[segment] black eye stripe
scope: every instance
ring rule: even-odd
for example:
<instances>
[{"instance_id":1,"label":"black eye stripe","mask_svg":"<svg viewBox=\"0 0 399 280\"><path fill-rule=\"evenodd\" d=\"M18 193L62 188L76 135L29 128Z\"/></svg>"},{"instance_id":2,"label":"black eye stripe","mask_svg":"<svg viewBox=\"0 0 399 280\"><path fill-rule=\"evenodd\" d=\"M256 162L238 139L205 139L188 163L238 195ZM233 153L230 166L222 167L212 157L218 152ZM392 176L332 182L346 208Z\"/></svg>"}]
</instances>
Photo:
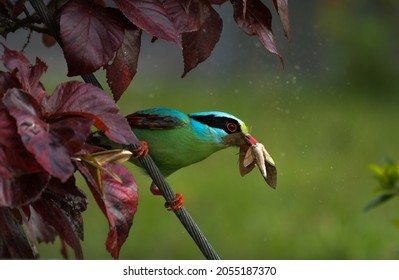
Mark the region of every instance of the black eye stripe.
<instances>
[{"instance_id":1,"label":"black eye stripe","mask_svg":"<svg viewBox=\"0 0 399 280\"><path fill-rule=\"evenodd\" d=\"M226 117L220 117L213 115L205 115L201 116L189 116L193 119L197 121L207 125L211 127L222 129L227 133L229 134L237 132L241 132L241 128L239 122L235 119L230 118ZM227 128L227 126L230 122L230 124L235 124L237 128L235 131L232 131Z\"/></svg>"}]
</instances>

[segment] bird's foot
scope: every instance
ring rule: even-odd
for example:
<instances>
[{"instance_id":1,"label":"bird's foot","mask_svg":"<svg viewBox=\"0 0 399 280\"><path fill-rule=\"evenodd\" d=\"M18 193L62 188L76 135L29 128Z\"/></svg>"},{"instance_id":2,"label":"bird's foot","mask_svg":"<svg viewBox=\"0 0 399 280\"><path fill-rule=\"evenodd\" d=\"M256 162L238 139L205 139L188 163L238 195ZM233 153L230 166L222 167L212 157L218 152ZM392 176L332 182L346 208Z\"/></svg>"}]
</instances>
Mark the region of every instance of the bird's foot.
<instances>
[{"instance_id":1,"label":"bird's foot","mask_svg":"<svg viewBox=\"0 0 399 280\"><path fill-rule=\"evenodd\" d=\"M165 202L165 207L168 211L172 211L171 210L175 212L176 211L182 207L184 203L184 199L182 194L178 193L177 193L174 199L169 201Z\"/></svg>"},{"instance_id":2,"label":"bird's foot","mask_svg":"<svg viewBox=\"0 0 399 280\"><path fill-rule=\"evenodd\" d=\"M184 199L182 194L178 193L177 193L174 199L165 202L165 208L169 211L176 211L182 207L184 203ZM150 189L153 195L162 195L162 193L158 187L153 183L152 182Z\"/></svg>"},{"instance_id":3,"label":"bird's foot","mask_svg":"<svg viewBox=\"0 0 399 280\"><path fill-rule=\"evenodd\" d=\"M133 153L132 158L136 159L142 157L146 157L148 153L149 149L148 144L146 141L141 141L141 146L140 146L136 149L131 152Z\"/></svg>"}]
</instances>

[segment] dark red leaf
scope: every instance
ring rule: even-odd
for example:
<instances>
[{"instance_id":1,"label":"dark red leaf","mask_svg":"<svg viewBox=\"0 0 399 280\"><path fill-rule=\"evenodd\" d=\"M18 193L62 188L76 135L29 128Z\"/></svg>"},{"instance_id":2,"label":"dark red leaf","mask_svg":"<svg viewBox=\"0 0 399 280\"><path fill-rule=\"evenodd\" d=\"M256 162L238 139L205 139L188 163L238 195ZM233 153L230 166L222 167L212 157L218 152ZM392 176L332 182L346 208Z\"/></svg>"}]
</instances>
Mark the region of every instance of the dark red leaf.
<instances>
[{"instance_id":1,"label":"dark red leaf","mask_svg":"<svg viewBox=\"0 0 399 280\"><path fill-rule=\"evenodd\" d=\"M4 94L9 88L16 87L20 87L20 85L17 79L10 74L9 72L4 72L0 71L0 99L2 99Z\"/></svg>"},{"instance_id":2,"label":"dark red leaf","mask_svg":"<svg viewBox=\"0 0 399 280\"><path fill-rule=\"evenodd\" d=\"M120 15L115 9L109 8L105 8L91 1L70 0L63 8L60 20L60 32L64 54L66 60L68 65L68 76L82 75L92 73L109 62L112 58L116 50L120 48L123 40L124 29L120 19Z\"/></svg>"},{"instance_id":3,"label":"dark red leaf","mask_svg":"<svg viewBox=\"0 0 399 280\"><path fill-rule=\"evenodd\" d=\"M0 184L0 207L16 207L30 203L38 199L45 188L49 178L49 174L43 172L41 173L35 173L16 175L18 174L9 174L9 176L5 176L1 173Z\"/></svg>"},{"instance_id":4,"label":"dark red leaf","mask_svg":"<svg viewBox=\"0 0 399 280\"><path fill-rule=\"evenodd\" d=\"M222 20L216 11L208 4L201 1L197 1L198 8L200 20L200 27L198 31L184 33L182 38L183 44L184 71L182 77L184 77L187 73L209 57L220 37L222 30L223 24Z\"/></svg>"},{"instance_id":5,"label":"dark red leaf","mask_svg":"<svg viewBox=\"0 0 399 280\"><path fill-rule=\"evenodd\" d=\"M119 258L119 253L122 246L127 238L132 225L134 216L137 210L138 202L138 195L136 183L128 169L120 165L110 164L105 167L112 171L122 179L122 184L116 181L110 176L108 174L104 174L103 180L105 204L107 211L107 215L110 226L110 230L107 237L106 246L108 250L115 259Z\"/></svg>"},{"instance_id":6,"label":"dark red leaf","mask_svg":"<svg viewBox=\"0 0 399 280\"><path fill-rule=\"evenodd\" d=\"M126 90L137 71L138 59L140 50L141 42L141 31L136 28L132 28L128 29L126 28L123 42L121 46L117 52L115 57L111 65L106 65L106 71L107 81L112 91L115 101L119 100L125 90Z\"/></svg>"},{"instance_id":7,"label":"dark red leaf","mask_svg":"<svg viewBox=\"0 0 399 280\"><path fill-rule=\"evenodd\" d=\"M103 6L101 7L105 7L105 5L104 0L94 0L95 4L96 2L97 4Z\"/></svg>"},{"instance_id":8,"label":"dark red leaf","mask_svg":"<svg viewBox=\"0 0 399 280\"><path fill-rule=\"evenodd\" d=\"M1 2L5 2L5 5L7 9L10 16L14 19L16 19L23 11L25 6L24 5L26 1L27 0L9 0L5 1L1 1Z\"/></svg>"},{"instance_id":9,"label":"dark red leaf","mask_svg":"<svg viewBox=\"0 0 399 280\"><path fill-rule=\"evenodd\" d=\"M270 10L259 0L248 0L244 15L244 11L243 2L239 0L231 0L234 10L234 18L239 27L245 32L249 35L253 35L257 36L265 48L270 52L278 55L282 64L284 65L283 59L278 50L275 41L271 26L272 20L272 16Z\"/></svg>"},{"instance_id":10,"label":"dark red leaf","mask_svg":"<svg viewBox=\"0 0 399 280\"><path fill-rule=\"evenodd\" d=\"M14 216L10 209L5 207L0 207L0 259L8 259L12 258L23 259L30 259L35 258L32 249L22 226Z\"/></svg>"},{"instance_id":11,"label":"dark red leaf","mask_svg":"<svg viewBox=\"0 0 399 280\"><path fill-rule=\"evenodd\" d=\"M63 140L58 136L56 132L52 131L49 125L40 119L41 114L39 106L36 101L32 96L17 89L13 88L8 91L4 96L3 101L7 108L9 113L15 118L19 135L27 150L34 154L36 159L45 170L50 174L65 182L74 172L74 167L70 159L70 153L64 145Z\"/></svg>"},{"instance_id":12,"label":"dark red leaf","mask_svg":"<svg viewBox=\"0 0 399 280\"><path fill-rule=\"evenodd\" d=\"M48 243L50 242L54 242L56 237L57 237L58 233L54 227L50 224L43 220L42 216L39 215L33 207L29 205L30 214L29 217L28 221L25 222L25 225L29 234L32 238L32 241L44 242Z\"/></svg>"},{"instance_id":13,"label":"dark red leaf","mask_svg":"<svg viewBox=\"0 0 399 280\"><path fill-rule=\"evenodd\" d=\"M127 121L119 112L119 110L115 103L110 96L100 89L90 84L80 83L82 82L73 81L59 85L48 99L46 109L47 113L45 114L55 117L58 115L82 116L88 118L93 118L95 126L104 131L108 138L118 143L124 144L135 143L138 141L133 135Z\"/></svg>"},{"instance_id":14,"label":"dark red leaf","mask_svg":"<svg viewBox=\"0 0 399 280\"><path fill-rule=\"evenodd\" d=\"M160 0L147 0L143 1L137 0L114 0L114 1L119 9L133 24L142 29L146 31L155 37L176 43L180 47L181 43L178 37L179 33L172 22L167 13L163 5Z\"/></svg>"},{"instance_id":15,"label":"dark red leaf","mask_svg":"<svg viewBox=\"0 0 399 280\"><path fill-rule=\"evenodd\" d=\"M64 240L61 239L61 251L60 249L61 255L62 255L64 259L69 259L68 255L67 246L67 245Z\"/></svg>"},{"instance_id":16,"label":"dark red leaf","mask_svg":"<svg viewBox=\"0 0 399 280\"><path fill-rule=\"evenodd\" d=\"M30 74L30 90L28 91L31 95L35 97L38 103L41 104L46 93L43 87L40 82L40 79L43 73L47 71L47 65L42 61L38 58L36 58L36 62L35 65L31 66L30 69L31 69Z\"/></svg>"},{"instance_id":17,"label":"dark red leaf","mask_svg":"<svg viewBox=\"0 0 399 280\"><path fill-rule=\"evenodd\" d=\"M83 240L83 222L81 212L85 211L88 200L84 193L79 190L76 186L74 177L70 177L64 184L56 178L52 178L46 190L42 195L41 199L33 203L32 206L37 213L44 221L52 226L58 233L61 239L65 241L74 251L77 259L82 259L83 255L80 243L80 240Z\"/></svg>"},{"instance_id":18,"label":"dark red leaf","mask_svg":"<svg viewBox=\"0 0 399 280\"><path fill-rule=\"evenodd\" d=\"M211 4L215 4L220 5L228 1L229 0L208 0Z\"/></svg>"},{"instance_id":19,"label":"dark red leaf","mask_svg":"<svg viewBox=\"0 0 399 280\"><path fill-rule=\"evenodd\" d=\"M167 0L163 2L164 8L173 22L175 26L179 33L195 31L199 29L201 24L200 21L201 12L199 3L202 1L198 0L193 1L189 0L185 0L181 1L177 0Z\"/></svg>"},{"instance_id":20,"label":"dark red leaf","mask_svg":"<svg viewBox=\"0 0 399 280\"><path fill-rule=\"evenodd\" d=\"M17 80L18 80L20 84L19 88L24 91L28 92L34 97L40 105L45 94L45 92L39 82L42 75L47 69L47 65L42 61L38 58L36 58L36 65L31 65L26 57L22 53L8 49L7 47L3 45L4 49L4 53L2 57L3 62L6 68L11 72L11 76Z\"/></svg>"},{"instance_id":21,"label":"dark red leaf","mask_svg":"<svg viewBox=\"0 0 399 280\"><path fill-rule=\"evenodd\" d=\"M8 113L5 107L0 102L0 191L0 207L17 207L31 202L37 199L45 188L48 180L49 176L38 163L33 155L27 151L18 134L14 119Z\"/></svg>"},{"instance_id":22,"label":"dark red leaf","mask_svg":"<svg viewBox=\"0 0 399 280\"><path fill-rule=\"evenodd\" d=\"M11 72L15 69L17 69L19 73L15 75L18 76L20 81L26 83L24 84L28 84L29 70L30 61L21 53L16 51L11 50L4 45L3 44L4 52L2 58L3 63L6 68Z\"/></svg>"},{"instance_id":23,"label":"dark red leaf","mask_svg":"<svg viewBox=\"0 0 399 280\"><path fill-rule=\"evenodd\" d=\"M289 38L290 40L290 25L288 7L288 0L273 0L274 5L280 17L281 22L283 27L284 33L288 40Z\"/></svg>"},{"instance_id":24,"label":"dark red leaf","mask_svg":"<svg viewBox=\"0 0 399 280\"><path fill-rule=\"evenodd\" d=\"M128 236L131 225L132 225L134 216L137 209L138 201L137 185L129 171L129 170L122 166L122 165L110 164L105 165L104 167L114 173L122 179L122 185L106 173L102 173L103 187L102 194L95 181L86 167L78 163L78 168L85 178L95 198L97 203L107 218L109 223L109 231L106 243L107 249L116 260L119 256L120 249Z\"/></svg>"},{"instance_id":25,"label":"dark red leaf","mask_svg":"<svg viewBox=\"0 0 399 280\"><path fill-rule=\"evenodd\" d=\"M70 118L60 119L55 122L50 124L50 130L57 138L62 139L63 146L69 151L70 155L72 155L78 152L82 149L83 144L91 132L91 127L93 123L93 120L85 118L79 117L68 117Z\"/></svg>"}]
</instances>

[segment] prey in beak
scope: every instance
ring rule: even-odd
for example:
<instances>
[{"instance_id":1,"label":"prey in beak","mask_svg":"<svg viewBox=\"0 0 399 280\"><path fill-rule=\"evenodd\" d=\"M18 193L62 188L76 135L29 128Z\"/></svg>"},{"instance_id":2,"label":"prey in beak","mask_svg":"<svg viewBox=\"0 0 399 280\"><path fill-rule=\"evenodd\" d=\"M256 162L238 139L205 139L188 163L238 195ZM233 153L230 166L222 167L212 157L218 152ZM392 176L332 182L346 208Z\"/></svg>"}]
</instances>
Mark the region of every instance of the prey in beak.
<instances>
[{"instance_id":1,"label":"prey in beak","mask_svg":"<svg viewBox=\"0 0 399 280\"><path fill-rule=\"evenodd\" d=\"M269 186L275 189L277 184L277 170L275 166L275 162L265 148L263 144L259 142L253 137L248 133L237 132L224 137L223 140L227 143L238 146L240 147L239 156L239 168L241 176L244 176L249 173L257 166L264 179Z\"/></svg>"}]
</instances>

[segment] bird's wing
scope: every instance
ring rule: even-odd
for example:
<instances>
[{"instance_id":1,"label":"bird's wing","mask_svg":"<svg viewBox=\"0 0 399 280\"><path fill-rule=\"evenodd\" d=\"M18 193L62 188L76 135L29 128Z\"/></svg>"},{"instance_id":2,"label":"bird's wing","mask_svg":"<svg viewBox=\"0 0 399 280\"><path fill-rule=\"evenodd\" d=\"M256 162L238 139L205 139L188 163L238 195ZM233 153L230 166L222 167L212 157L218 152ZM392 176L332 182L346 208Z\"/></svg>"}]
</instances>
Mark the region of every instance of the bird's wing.
<instances>
[{"instance_id":1,"label":"bird's wing","mask_svg":"<svg viewBox=\"0 0 399 280\"><path fill-rule=\"evenodd\" d=\"M180 127L185 125L190 121L187 115L179 111L170 109L162 108L155 108L151 109L139 111L126 116L126 118L132 128L153 129L170 129Z\"/></svg>"}]
</instances>

